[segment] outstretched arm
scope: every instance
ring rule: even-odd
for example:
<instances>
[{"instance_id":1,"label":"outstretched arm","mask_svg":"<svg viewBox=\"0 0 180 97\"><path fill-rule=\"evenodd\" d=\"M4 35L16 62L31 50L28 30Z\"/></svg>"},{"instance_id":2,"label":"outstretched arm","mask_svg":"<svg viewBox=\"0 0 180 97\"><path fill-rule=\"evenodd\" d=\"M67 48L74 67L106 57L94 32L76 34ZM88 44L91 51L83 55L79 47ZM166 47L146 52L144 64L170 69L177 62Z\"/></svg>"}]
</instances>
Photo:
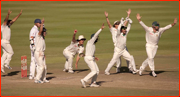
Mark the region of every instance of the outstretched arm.
<instances>
[{"instance_id":1,"label":"outstretched arm","mask_svg":"<svg viewBox=\"0 0 180 97\"><path fill-rule=\"evenodd\" d=\"M147 31L148 30L148 26L145 25L141 20L142 15L141 17L139 13L136 15L137 19L143 28Z\"/></svg>"},{"instance_id":2,"label":"outstretched arm","mask_svg":"<svg viewBox=\"0 0 180 97\"><path fill-rule=\"evenodd\" d=\"M76 40L75 38L77 31L78 30L74 30L73 39L72 37L72 42L74 42L75 44Z\"/></svg>"},{"instance_id":3,"label":"outstretched arm","mask_svg":"<svg viewBox=\"0 0 180 97\"><path fill-rule=\"evenodd\" d=\"M10 23L11 26L19 17L22 13L22 9L21 11Z\"/></svg>"},{"instance_id":4,"label":"outstretched arm","mask_svg":"<svg viewBox=\"0 0 180 97\"><path fill-rule=\"evenodd\" d=\"M38 34L39 35L41 35L43 30L44 18L43 18L41 22L40 30Z\"/></svg>"},{"instance_id":5,"label":"outstretched arm","mask_svg":"<svg viewBox=\"0 0 180 97\"><path fill-rule=\"evenodd\" d=\"M108 13L105 11L106 20L109 27L110 29L112 26L109 21L108 17Z\"/></svg>"},{"instance_id":6,"label":"outstretched arm","mask_svg":"<svg viewBox=\"0 0 180 97\"><path fill-rule=\"evenodd\" d=\"M124 22L124 26L126 26L128 22L128 20L127 20L129 17L131 13L131 9L128 9L128 11L126 11L127 13L126 21Z\"/></svg>"},{"instance_id":7,"label":"outstretched arm","mask_svg":"<svg viewBox=\"0 0 180 97\"><path fill-rule=\"evenodd\" d=\"M10 15L12 11L11 11L9 8L8 13L4 21L3 25L6 25L8 21L9 17L9 15Z\"/></svg>"},{"instance_id":8,"label":"outstretched arm","mask_svg":"<svg viewBox=\"0 0 180 97\"><path fill-rule=\"evenodd\" d=\"M104 27L104 23L103 22L101 29L98 30L92 38L91 41L93 44L95 41L98 37L98 36L102 30L103 30L105 26Z\"/></svg>"},{"instance_id":9,"label":"outstretched arm","mask_svg":"<svg viewBox=\"0 0 180 97\"><path fill-rule=\"evenodd\" d=\"M162 34L165 30L169 29L177 23L177 18L175 18L173 23L162 28L161 27L162 32L161 30Z\"/></svg>"},{"instance_id":10,"label":"outstretched arm","mask_svg":"<svg viewBox=\"0 0 180 97\"><path fill-rule=\"evenodd\" d=\"M170 25L174 26L177 22L177 18L175 18L174 21L175 22Z\"/></svg>"}]
</instances>

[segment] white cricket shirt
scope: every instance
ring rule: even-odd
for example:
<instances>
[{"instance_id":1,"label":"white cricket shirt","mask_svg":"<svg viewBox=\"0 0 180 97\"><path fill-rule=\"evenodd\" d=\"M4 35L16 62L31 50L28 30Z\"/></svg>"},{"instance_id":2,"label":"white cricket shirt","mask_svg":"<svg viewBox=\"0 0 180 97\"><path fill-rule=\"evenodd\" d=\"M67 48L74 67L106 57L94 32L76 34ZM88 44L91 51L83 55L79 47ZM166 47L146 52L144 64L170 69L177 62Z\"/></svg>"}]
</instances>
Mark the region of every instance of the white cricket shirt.
<instances>
[{"instance_id":1,"label":"white cricket shirt","mask_svg":"<svg viewBox=\"0 0 180 97\"><path fill-rule=\"evenodd\" d=\"M87 56L91 56L94 57L95 51L95 43L94 45L95 40L99 37L98 36L102 30L103 29L99 29L91 39L87 42L86 47L86 51L85 55Z\"/></svg>"},{"instance_id":2,"label":"white cricket shirt","mask_svg":"<svg viewBox=\"0 0 180 97\"><path fill-rule=\"evenodd\" d=\"M71 52L72 55L76 55L78 52L78 54L83 53L84 49L83 44L82 46L78 46L79 44L79 42L78 41L74 42L72 41L70 45L64 49L67 50L70 52Z\"/></svg>"},{"instance_id":3,"label":"white cricket shirt","mask_svg":"<svg viewBox=\"0 0 180 97\"><path fill-rule=\"evenodd\" d=\"M37 35L39 34L37 33L35 38L36 40L35 46L35 50L38 52L44 52L46 47L45 42L45 41L41 35Z\"/></svg>"},{"instance_id":4,"label":"white cricket shirt","mask_svg":"<svg viewBox=\"0 0 180 97\"><path fill-rule=\"evenodd\" d=\"M140 22L139 22L144 29L145 29L146 33L146 41L148 44L157 45L158 45L159 40L163 32L172 27L172 25L170 24L162 28L159 28L159 31L156 31L154 34L153 29L154 28L146 26L141 20Z\"/></svg>"},{"instance_id":5,"label":"white cricket shirt","mask_svg":"<svg viewBox=\"0 0 180 97\"><path fill-rule=\"evenodd\" d=\"M115 47L119 48L120 50L124 50L126 48L127 34L129 33L131 26L131 25L132 24L128 23L127 29L126 32L127 30L126 35L123 35L123 33L120 33L120 31L121 25L118 26L117 36L116 39L117 37L117 42Z\"/></svg>"},{"instance_id":6,"label":"white cricket shirt","mask_svg":"<svg viewBox=\"0 0 180 97\"><path fill-rule=\"evenodd\" d=\"M1 27L2 39L7 41L5 41L3 42L10 43L11 33L11 29L6 25L2 24Z\"/></svg>"},{"instance_id":7,"label":"white cricket shirt","mask_svg":"<svg viewBox=\"0 0 180 97\"><path fill-rule=\"evenodd\" d=\"M38 28L35 24L30 31L29 40L32 35L34 38L34 45L35 43L35 38L37 33L39 33L39 32Z\"/></svg>"}]
</instances>

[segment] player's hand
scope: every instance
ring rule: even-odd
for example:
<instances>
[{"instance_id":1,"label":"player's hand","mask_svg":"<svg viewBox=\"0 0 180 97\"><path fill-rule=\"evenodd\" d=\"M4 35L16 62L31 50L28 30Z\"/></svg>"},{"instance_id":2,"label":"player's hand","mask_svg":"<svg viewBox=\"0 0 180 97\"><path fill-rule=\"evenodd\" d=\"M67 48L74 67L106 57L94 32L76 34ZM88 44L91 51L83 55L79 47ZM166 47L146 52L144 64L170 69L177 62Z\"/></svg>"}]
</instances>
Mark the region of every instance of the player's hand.
<instances>
[{"instance_id":1,"label":"player's hand","mask_svg":"<svg viewBox=\"0 0 180 97\"><path fill-rule=\"evenodd\" d=\"M140 20L142 16L140 16L139 12L136 16L138 21L139 20Z\"/></svg>"},{"instance_id":2,"label":"player's hand","mask_svg":"<svg viewBox=\"0 0 180 97\"><path fill-rule=\"evenodd\" d=\"M44 17L41 21L41 24L44 24Z\"/></svg>"},{"instance_id":3,"label":"player's hand","mask_svg":"<svg viewBox=\"0 0 180 97\"><path fill-rule=\"evenodd\" d=\"M174 19L174 24L178 23L177 22L177 18Z\"/></svg>"},{"instance_id":4,"label":"player's hand","mask_svg":"<svg viewBox=\"0 0 180 97\"><path fill-rule=\"evenodd\" d=\"M128 11L126 11L128 15L127 17L129 17L131 13L131 9L128 9Z\"/></svg>"},{"instance_id":5,"label":"player's hand","mask_svg":"<svg viewBox=\"0 0 180 97\"><path fill-rule=\"evenodd\" d=\"M103 22L101 29L104 29L105 27Z\"/></svg>"},{"instance_id":6,"label":"player's hand","mask_svg":"<svg viewBox=\"0 0 180 97\"><path fill-rule=\"evenodd\" d=\"M22 14L22 10L23 12L22 8L20 14Z\"/></svg>"},{"instance_id":7,"label":"player's hand","mask_svg":"<svg viewBox=\"0 0 180 97\"><path fill-rule=\"evenodd\" d=\"M79 31L76 30L74 30L74 34L75 34Z\"/></svg>"},{"instance_id":8,"label":"player's hand","mask_svg":"<svg viewBox=\"0 0 180 97\"><path fill-rule=\"evenodd\" d=\"M108 14L105 10L105 15L107 19L108 15Z\"/></svg>"},{"instance_id":9,"label":"player's hand","mask_svg":"<svg viewBox=\"0 0 180 97\"><path fill-rule=\"evenodd\" d=\"M9 9L8 12L9 15L13 12Z\"/></svg>"},{"instance_id":10,"label":"player's hand","mask_svg":"<svg viewBox=\"0 0 180 97\"><path fill-rule=\"evenodd\" d=\"M99 61L99 58L95 57L95 60L98 61Z\"/></svg>"}]
</instances>

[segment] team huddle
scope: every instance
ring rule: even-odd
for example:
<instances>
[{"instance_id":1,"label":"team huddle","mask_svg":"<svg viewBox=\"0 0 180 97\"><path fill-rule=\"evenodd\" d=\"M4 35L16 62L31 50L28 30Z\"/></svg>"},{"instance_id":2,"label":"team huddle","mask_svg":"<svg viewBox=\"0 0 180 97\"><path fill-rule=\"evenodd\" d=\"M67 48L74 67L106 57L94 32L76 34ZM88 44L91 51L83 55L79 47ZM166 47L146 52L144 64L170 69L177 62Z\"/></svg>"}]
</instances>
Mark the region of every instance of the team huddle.
<instances>
[{"instance_id":1,"label":"team huddle","mask_svg":"<svg viewBox=\"0 0 180 97\"><path fill-rule=\"evenodd\" d=\"M175 18L173 23L166 26L160 28L160 24L156 21L153 22L151 27L146 26L141 20L141 18L140 14L137 14L136 17L140 24L144 29L146 33L146 52L148 57L142 64L139 69L140 70L136 69L136 66L134 58L128 51L127 47L126 46L127 36L130 31L133 21L130 18L131 10L130 8L127 12L127 16L125 19L121 17L121 20L115 21L113 25L110 24L110 22L108 18L108 13L106 12L104 13L106 18L107 23L110 31L112 35L112 39L114 44L114 52L113 57L107 66L105 70L105 75L110 75L110 70L116 62L116 72L120 74L121 62L121 56L126 60L127 66L129 70L132 74L135 74L139 72L140 77L141 76L143 71L148 64L152 72L151 73L153 77L157 77L157 74L155 72L154 58L156 54L158 47L158 43L161 36L163 32L169 29L177 23L177 18ZM91 71L89 74L82 79L80 81L83 87L86 88L86 82L88 82L91 78L92 80L90 86L91 87L99 87L99 86L96 82L99 73L99 69L97 64L95 63L100 59L95 56L96 45L98 41L99 35L105 27L103 23L100 29L95 33L91 35L91 39L87 41L86 48L85 47L84 49L84 41L86 41L86 39L83 35L79 35L78 39L76 39L76 34L78 31L76 30L74 31L72 40L69 46L68 46L64 49L63 54L65 58L66 59L65 64L63 71L66 72L70 73L74 73L73 68L73 58L77 55L76 61L75 63L75 67L78 68L78 63L80 59L80 58L84 57L84 59ZM31 30L29 35L30 43L31 57L29 80L35 79L35 83L47 83L50 81L46 79L47 68L46 65L45 49L46 49L45 41L45 37L47 33L46 30L44 23L44 17L42 20L38 19L35 19L34 24L34 25ZM13 54L14 54L13 50L10 44L11 32L10 27L19 17L22 13L22 9L21 11L13 20L9 20L9 16L11 13L10 8L6 17L3 24L1 26L1 30L2 36L1 45L3 52L3 54L1 58L1 72L5 74L4 67L5 67L9 69L13 69L10 66L10 62ZM85 54L83 50L86 49L86 50ZM36 71L36 75L35 77L35 73Z\"/></svg>"}]
</instances>

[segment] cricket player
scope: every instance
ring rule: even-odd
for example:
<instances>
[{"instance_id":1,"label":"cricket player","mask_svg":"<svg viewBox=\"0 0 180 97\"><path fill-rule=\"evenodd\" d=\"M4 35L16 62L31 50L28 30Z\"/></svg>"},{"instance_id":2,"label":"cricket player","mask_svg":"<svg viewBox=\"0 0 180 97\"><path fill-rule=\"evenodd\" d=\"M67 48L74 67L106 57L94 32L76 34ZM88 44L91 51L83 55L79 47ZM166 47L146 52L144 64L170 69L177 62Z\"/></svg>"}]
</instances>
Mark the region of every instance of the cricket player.
<instances>
[{"instance_id":1,"label":"cricket player","mask_svg":"<svg viewBox=\"0 0 180 97\"><path fill-rule=\"evenodd\" d=\"M139 75L141 76L143 71L148 64L149 64L149 66L152 72L151 73L153 77L157 77L157 74L155 73L154 58L158 48L158 43L161 36L163 32L167 30L168 29L169 29L177 23L177 18L174 19L174 23L168 25L164 27L161 27L160 29L160 24L156 21L155 20L152 24L152 27L149 27L144 24L141 20L141 18L140 14L137 14L137 19L142 27L145 29L146 33L146 50L148 58L142 63L142 65L139 70Z\"/></svg>"},{"instance_id":2,"label":"cricket player","mask_svg":"<svg viewBox=\"0 0 180 97\"><path fill-rule=\"evenodd\" d=\"M46 59L45 57L45 53L44 55L46 47L45 42L45 37L47 33L46 34L46 30L47 29L43 28L44 21L44 17L41 22L40 29L40 31L36 34L35 41L36 39L35 46L35 54L34 52L35 59L37 63L38 67L37 65L37 74L35 79L35 83L46 83L50 82L46 79L47 68L45 60Z\"/></svg>"},{"instance_id":3,"label":"cricket player","mask_svg":"<svg viewBox=\"0 0 180 97\"><path fill-rule=\"evenodd\" d=\"M35 75L35 71L37 67L37 63L34 56L35 50L35 45L36 41L35 38L37 33L39 33L38 27L39 29L41 25L41 20L39 19L35 19L34 24L34 25L30 31L30 35L29 36L30 40L30 44L31 56L30 71L29 77L30 81L32 79L34 79Z\"/></svg>"},{"instance_id":4,"label":"cricket player","mask_svg":"<svg viewBox=\"0 0 180 97\"><path fill-rule=\"evenodd\" d=\"M91 71L85 78L81 79L82 86L85 88L86 88L85 82L88 82L89 79L92 78L92 81L90 87L98 87L100 86L96 84L97 77L99 73L99 69L95 61L96 59L98 62L99 58L95 57L95 45L98 41L98 37L100 36L98 36L102 30L103 30L105 26L104 27L104 22L102 26L95 34L93 34L91 35L91 39L87 42L86 47L86 51L84 59L87 64L91 70Z\"/></svg>"},{"instance_id":5,"label":"cricket player","mask_svg":"<svg viewBox=\"0 0 180 97\"><path fill-rule=\"evenodd\" d=\"M12 12L9 8L8 13L5 19L3 24L1 26L2 39L1 40L1 45L3 53L3 55L1 57L1 72L4 73L5 73L4 68L4 66L9 69L13 69L9 66L10 64L10 62L14 53L13 50L12 46L10 45L11 31L10 27L19 17L22 13L22 9L21 11L13 20L9 20L9 16Z\"/></svg>"},{"instance_id":6,"label":"cricket player","mask_svg":"<svg viewBox=\"0 0 180 97\"><path fill-rule=\"evenodd\" d=\"M110 23L109 19L108 18L108 13L105 11L106 20L109 27L109 29L112 35L113 43L114 41L114 47L116 44L116 40L117 30L120 23L122 23L120 24L126 26L127 22L128 21L123 21L123 17L121 20L122 21L115 21L113 27L112 26ZM120 73L121 63L121 57L119 57L116 62L116 68L117 66L116 71L118 73ZM129 18L131 11L131 10L130 8L127 12L128 16L125 18ZM128 68L129 66L129 61L126 60L127 66ZM114 54L115 52L115 47L114 49ZM127 47L126 48L127 50Z\"/></svg>"},{"instance_id":7,"label":"cricket player","mask_svg":"<svg viewBox=\"0 0 180 97\"><path fill-rule=\"evenodd\" d=\"M129 54L130 53L126 50L126 46L127 34L129 33L132 22L133 21L129 18L127 18L128 22L129 20L128 27L123 26L122 27L120 23L118 27L116 39L115 52L112 59L108 65L105 71L106 76L107 75L111 75L110 74L109 72L111 68L120 56L122 56L127 60L130 62L129 67L129 69L133 72L131 73L135 74L139 71L137 70L136 69L134 58L133 56Z\"/></svg>"},{"instance_id":8,"label":"cricket player","mask_svg":"<svg viewBox=\"0 0 180 97\"><path fill-rule=\"evenodd\" d=\"M83 35L80 35L76 41L75 35L76 37L77 30L75 30L73 36L72 41L70 45L64 49L63 54L66 59L65 66L63 71L66 72L68 71L68 73L74 73L72 65L73 63L73 58L74 58L76 54L78 54L76 59L76 63L75 64L76 68L78 67L78 63L80 59L81 56L79 55L83 55L84 49L84 48L83 44L86 39Z\"/></svg>"}]
</instances>

